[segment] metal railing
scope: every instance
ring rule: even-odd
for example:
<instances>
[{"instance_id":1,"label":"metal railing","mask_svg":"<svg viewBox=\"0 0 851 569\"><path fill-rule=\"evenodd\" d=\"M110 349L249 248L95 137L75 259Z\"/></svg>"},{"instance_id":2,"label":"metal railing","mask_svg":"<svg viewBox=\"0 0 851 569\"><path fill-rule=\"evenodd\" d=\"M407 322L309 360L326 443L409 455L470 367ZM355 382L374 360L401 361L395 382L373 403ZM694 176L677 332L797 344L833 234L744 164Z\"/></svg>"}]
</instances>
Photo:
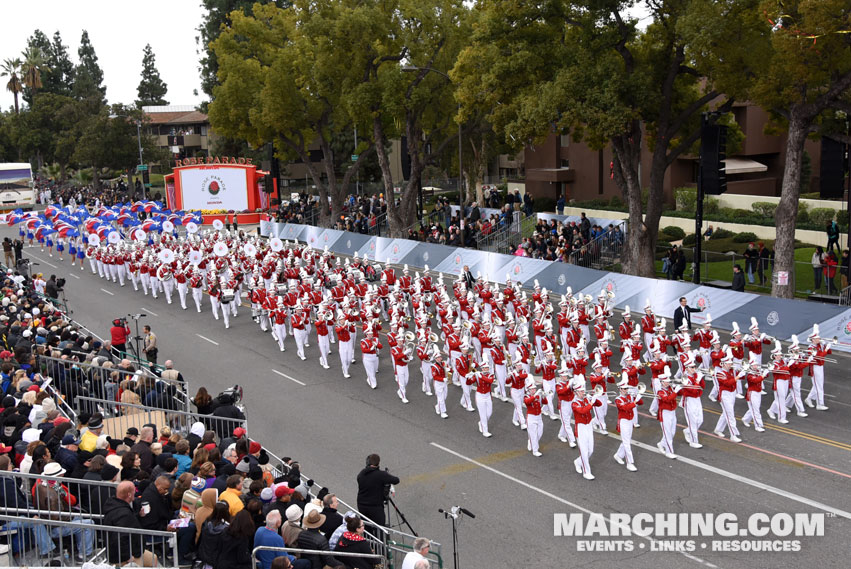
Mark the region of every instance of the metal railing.
<instances>
[{"instance_id":1,"label":"metal railing","mask_svg":"<svg viewBox=\"0 0 851 569\"><path fill-rule=\"evenodd\" d=\"M480 233L476 238L476 248L480 250L509 254L513 252L512 250L522 238L524 231L524 227L529 223L529 219L537 219L532 216L526 216L520 211L510 211L511 218L511 222L505 222L504 217L500 216L500 225L486 235Z\"/></svg>"},{"instance_id":2,"label":"metal railing","mask_svg":"<svg viewBox=\"0 0 851 569\"><path fill-rule=\"evenodd\" d=\"M128 428L132 427L141 428L144 424L152 423L160 426L168 425L172 431L182 434L188 434L193 424L200 422L205 425L205 430L213 430L221 440L232 435L234 428L241 427L248 431L248 425L247 420L226 418L158 407L137 404L117 403L117 414L110 414L109 409L115 404L110 400L85 396L78 396L77 401L86 408L102 412L108 419L109 423L105 426L105 430L111 430L116 437L122 437Z\"/></svg>"},{"instance_id":3,"label":"metal railing","mask_svg":"<svg viewBox=\"0 0 851 569\"><path fill-rule=\"evenodd\" d=\"M847 306L851 305L851 284L841 290L839 294L839 304L843 306Z\"/></svg>"},{"instance_id":4,"label":"metal railing","mask_svg":"<svg viewBox=\"0 0 851 569\"><path fill-rule=\"evenodd\" d=\"M102 516L101 506L103 501L115 493L116 483L107 481L48 476L44 475L9 471L0 471L0 478L12 479L15 488L20 489L21 495L3 493L0 497L0 507L4 513L13 513L29 517L57 517L63 519L77 518L100 522ZM38 507L51 503L45 500L47 495L40 495L40 491L46 490L46 484L52 482L62 484L74 498L65 500L61 496L55 507L45 510Z\"/></svg>"},{"instance_id":5,"label":"metal railing","mask_svg":"<svg viewBox=\"0 0 851 569\"><path fill-rule=\"evenodd\" d=\"M258 546L253 549L252 558L255 567L260 567L260 563L257 557L258 552L269 551L274 552L296 554L303 557L303 555L324 557L329 556L339 560L340 559L348 558L369 559L374 560L379 563L385 560L385 557L379 554L371 554L347 552L323 550L316 550L287 547ZM322 563L323 567L328 564Z\"/></svg>"},{"instance_id":6,"label":"metal railing","mask_svg":"<svg viewBox=\"0 0 851 569\"><path fill-rule=\"evenodd\" d=\"M147 565L178 569L177 533L164 531L97 525L88 520L82 521L67 521L25 517L0 514L0 535L4 535L11 545L10 552L13 566L46 566L56 562L69 566L78 566L86 562L117 564L124 564L135 558L140 559L157 557L151 548L164 554Z\"/></svg>"},{"instance_id":7,"label":"metal railing","mask_svg":"<svg viewBox=\"0 0 851 569\"><path fill-rule=\"evenodd\" d=\"M624 243L626 226L625 221L610 229L606 229L602 234L587 243L583 244L581 248L573 250L569 257L568 262L580 266L603 270L610 269L619 262Z\"/></svg>"}]
</instances>

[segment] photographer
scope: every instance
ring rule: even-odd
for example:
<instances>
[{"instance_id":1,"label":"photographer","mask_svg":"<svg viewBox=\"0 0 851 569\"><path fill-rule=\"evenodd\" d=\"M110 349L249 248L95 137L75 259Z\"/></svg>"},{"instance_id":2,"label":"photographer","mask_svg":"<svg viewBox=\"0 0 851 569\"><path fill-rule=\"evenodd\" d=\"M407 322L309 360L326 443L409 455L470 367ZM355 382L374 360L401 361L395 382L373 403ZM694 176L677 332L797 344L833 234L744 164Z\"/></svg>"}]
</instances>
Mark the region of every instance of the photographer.
<instances>
[{"instance_id":1,"label":"photographer","mask_svg":"<svg viewBox=\"0 0 851 569\"><path fill-rule=\"evenodd\" d=\"M401 482L399 478L390 474L387 469L379 470L380 458L378 454L371 454L367 457L366 466L357 476L358 487L357 506L359 511L381 526L385 526L384 502L390 491L390 485L397 484Z\"/></svg>"},{"instance_id":2,"label":"photographer","mask_svg":"<svg viewBox=\"0 0 851 569\"><path fill-rule=\"evenodd\" d=\"M125 318L118 318L113 321L113 325L110 329L111 339L111 344L117 356L121 357L122 353L127 351L126 348L126 342L131 333L130 328Z\"/></svg>"},{"instance_id":3,"label":"photographer","mask_svg":"<svg viewBox=\"0 0 851 569\"><path fill-rule=\"evenodd\" d=\"M51 299L56 301L59 297L59 293L63 291L65 283L65 279L58 279L57 281L56 275L51 275L45 286L45 294Z\"/></svg>"}]
</instances>

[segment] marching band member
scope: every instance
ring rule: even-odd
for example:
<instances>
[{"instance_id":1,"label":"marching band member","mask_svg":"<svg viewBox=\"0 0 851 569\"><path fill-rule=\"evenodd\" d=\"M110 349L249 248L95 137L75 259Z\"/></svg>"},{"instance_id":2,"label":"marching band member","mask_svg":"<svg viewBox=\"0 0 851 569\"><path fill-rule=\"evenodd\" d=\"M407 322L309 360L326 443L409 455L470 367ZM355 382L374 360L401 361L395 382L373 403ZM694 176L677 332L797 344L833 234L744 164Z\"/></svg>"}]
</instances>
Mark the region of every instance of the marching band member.
<instances>
[{"instance_id":1,"label":"marching band member","mask_svg":"<svg viewBox=\"0 0 851 569\"><path fill-rule=\"evenodd\" d=\"M758 368L762 366L762 356L763 344L770 345L771 341L764 333L760 333L758 323L755 317L751 317L751 325L749 329L750 334L745 337L745 347L747 347L749 360L752 368Z\"/></svg>"},{"instance_id":2,"label":"marching band member","mask_svg":"<svg viewBox=\"0 0 851 569\"><path fill-rule=\"evenodd\" d=\"M479 430L486 439L492 436L488 428L488 422L492 413L492 401L491 394L492 386L495 380L494 375L489 372L489 365L487 361L483 361L481 365L480 371L472 374L476 385L476 404L479 414Z\"/></svg>"},{"instance_id":3,"label":"marching band member","mask_svg":"<svg viewBox=\"0 0 851 569\"><path fill-rule=\"evenodd\" d=\"M406 390L409 378L409 373L408 364L412 358L412 354L407 351L403 343L397 343L391 350L391 356L393 360L394 374L398 386L397 395L407 405Z\"/></svg>"},{"instance_id":4,"label":"marching band member","mask_svg":"<svg viewBox=\"0 0 851 569\"><path fill-rule=\"evenodd\" d=\"M599 387L604 393L607 389L606 382L614 383L610 376L603 373L603 368L601 362L595 359L592 365L592 374L588 376L592 392ZM608 398L600 398L601 406L593 408L594 416L592 423L592 427L597 428L602 435L608 435L605 418L608 408Z\"/></svg>"},{"instance_id":5,"label":"marching band member","mask_svg":"<svg viewBox=\"0 0 851 569\"><path fill-rule=\"evenodd\" d=\"M354 356L352 333L354 327L348 320L342 310L338 310L337 315L337 322L335 328L335 332L339 346L339 354L344 378L350 378L349 369ZM282 325L286 328L285 324Z\"/></svg>"},{"instance_id":6,"label":"marching band member","mask_svg":"<svg viewBox=\"0 0 851 569\"><path fill-rule=\"evenodd\" d=\"M437 347L433 345L432 361L430 373L433 382L436 399L435 410L438 415L444 419L448 418L446 411L447 383L447 379L446 367L443 361L441 353Z\"/></svg>"},{"instance_id":7,"label":"marching band member","mask_svg":"<svg viewBox=\"0 0 851 569\"><path fill-rule=\"evenodd\" d=\"M641 318L641 328L644 334L644 344L647 348L649 357L649 353L651 342L653 341L656 330L656 321L649 298L647 298L644 308L645 315Z\"/></svg>"},{"instance_id":8,"label":"marching band member","mask_svg":"<svg viewBox=\"0 0 851 569\"><path fill-rule=\"evenodd\" d=\"M786 416L787 409L786 404L791 378L789 368L783 358L782 346L779 341L775 341L775 348L771 351L772 363L770 368L773 378L773 383L774 399L770 407L767 412L770 418L775 419L780 423L784 424L788 423Z\"/></svg>"},{"instance_id":9,"label":"marching band member","mask_svg":"<svg viewBox=\"0 0 851 569\"><path fill-rule=\"evenodd\" d=\"M684 436L690 447L700 449L703 445L698 442L699 430L704 420L701 396L705 388L705 383L701 373L696 370L696 356L694 352L686 362L686 371L683 377L682 388L679 393L682 397L681 401L686 421L686 426L683 430Z\"/></svg>"},{"instance_id":10,"label":"marching band member","mask_svg":"<svg viewBox=\"0 0 851 569\"><path fill-rule=\"evenodd\" d=\"M789 393L786 400L785 406L789 408L794 404L798 417L807 417L808 415L805 411L801 392L803 375L809 366L809 362L803 358L800 352L797 335L793 335L789 351L791 355L788 362L788 366L791 382Z\"/></svg>"},{"instance_id":11,"label":"marching band member","mask_svg":"<svg viewBox=\"0 0 851 569\"><path fill-rule=\"evenodd\" d=\"M512 421L515 426L519 426L523 430L527 430L527 425L525 415L522 410L523 398L525 394L525 388L528 375L520 361L519 353L514 358L514 369L507 377L507 384L510 388L511 397L514 408L514 412Z\"/></svg>"},{"instance_id":12,"label":"marching band member","mask_svg":"<svg viewBox=\"0 0 851 569\"><path fill-rule=\"evenodd\" d=\"M172 296L174 289L174 281L173 274L168 264L163 263L157 268L156 275L158 280L162 284L167 303L168 304L172 304Z\"/></svg>"},{"instance_id":13,"label":"marching band member","mask_svg":"<svg viewBox=\"0 0 851 569\"><path fill-rule=\"evenodd\" d=\"M643 401L640 394L631 394L629 389L628 378L623 376L617 385L619 391L619 395L615 400L615 405L618 411L617 426L617 430L621 438L621 442L619 447L613 458L619 464L624 465L624 458L626 462L626 469L632 472L637 471L634 461L631 446L631 442L633 430L633 415L637 414L636 405L643 405Z\"/></svg>"},{"instance_id":14,"label":"marching band member","mask_svg":"<svg viewBox=\"0 0 851 569\"><path fill-rule=\"evenodd\" d=\"M712 401L717 401L719 391L718 384L716 380L717 374L721 369L721 361L727 355L723 349L717 332L713 331L712 345L712 349L710 353L710 366L708 372L713 384L713 387L708 398Z\"/></svg>"},{"instance_id":15,"label":"marching band member","mask_svg":"<svg viewBox=\"0 0 851 569\"><path fill-rule=\"evenodd\" d=\"M187 310L186 300L188 289L188 279L187 274L188 268L185 272L182 268L178 268L174 273L174 277L177 287L180 303L183 310Z\"/></svg>"},{"instance_id":16,"label":"marching band member","mask_svg":"<svg viewBox=\"0 0 851 569\"><path fill-rule=\"evenodd\" d=\"M461 355L456 359L455 366L456 372L461 381L462 393L460 403L466 410L471 412L476 411L472 404L471 391L471 385L473 384L468 382L468 377L471 373L475 364L472 357L469 353L470 346L465 339L460 346L461 350Z\"/></svg>"},{"instance_id":17,"label":"marching band member","mask_svg":"<svg viewBox=\"0 0 851 569\"><path fill-rule=\"evenodd\" d=\"M575 424L575 434L581 455L573 461L577 473L582 474L587 481L595 478L591 472L590 463L590 458L593 453L594 448L593 429L591 425L592 417L592 408L602 404L596 396L590 398L586 397L584 376L574 376L573 382L573 389L576 397L571 405Z\"/></svg>"},{"instance_id":18,"label":"marching band member","mask_svg":"<svg viewBox=\"0 0 851 569\"><path fill-rule=\"evenodd\" d=\"M515 354L517 358L516 362L519 362L528 376L530 372L532 349L528 335L523 335L520 340L520 343L517 347Z\"/></svg>"},{"instance_id":19,"label":"marching band member","mask_svg":"<svg viewBox=\"0 0 851 569\"><path fill-rule=\"evenodd\" d=\"M662 386L656 396L659 401L657 418L660 423L662 433L662 437L656 446L667 458L672 459L676 458L673 447L673 440L676 429L676 409L677 407L679 386L671 388L671 376L670 369L666 368L659 378Z\"/></svg>"},{"instance_id":20,"label":"marching band member","mask_svg":"<svg viewBox=\"0 0 851 569\"><path fill-rule=\"evenodd\" d=\"M750 361L743 368L747 385L746 398L748 410L741 420L745 427L749 427L752 420L754 427L757 432L764 432L761 410L761 400L763 388L763 380L770 373L768 369L760 371L760 368Z\"/></svg>"},{"instance_id":21,"label":"marching band member","mask_svg":"<svg viewBox=\"0 0 851 569\"><path fill-rule=\"evenodd\" d=\"M218 312L220 307L222 308L222 314L226 329L229 328L229 314L226 306L222 304L222 296L221 283L214 278L210 278L210 287L208 291L210 298L212 311L215 319L219 321L219 316Z\"/></svg>"},{"instance_id":22,"label":"marching band member","mask_svg":"<svg viewBox=\"0 0 851 569\"><path fill-rule=\"evenodd\" d=\"M284 299L281 297L277 297L277 303L275 308L271 311L270 316L272 320L273 335L278 343L281 352L285 352L285 341L287 334L287 327L288 311L284 303Z\"/></svg>"},{"instance_id":23,"label":"marching band member","mask_svg":"<svg viewBox=\"0 0 851 569\"><path fill-rule=\"evenodd\" d=\"M706 369L711 369L711 364L710 351L712 346L713 332L711 328L712 319L711 314L707 312L705 315L705 320L701 328L696 331L693 338L699 343L698 352L701 359L700 367Z\"/></svg>"},{"instance_id":24,"label":"marching band member","mask_svg":"<svg viewBox=\"0 0 851 569\"><path fill-rule=\"evenodd\" d=\"M646 374L646 369L638 362L633 362L633 361L630 355L626 360L626 366L623 371L627 375L631 389L634 393L637 388L639 381L638 376ZM640 427L638 420L638 416L636 413L634 421L634 425L637 429ZM604 374L609 375L607 368L604 368Z\"/></svg>"},{"instance_id":25,"label":"marching band member","mask_svg":"<svg viewBox=\"0 0 851 569\"><path fill-rule=\"evenodd\" d=\"M595 348L592 353L595 360L599 360L602 366L602 372L607 375L609 374L610 360L613 353L608 346L608 341L604 338Z\"/></svg>"},{"instance_id":26,"label":"marching band member","mask_svg":"<svg viewBox=\"0 0 851 569\"><path fill-rule=\"evenodd\" d=\"M675 377L679 379L682 375L684 371L684 362L689 355L691 339L688 329L688 323L684 320L677 334L672 337L672 342L677 354L677 360L678 365Z\"/></svg>"},{"instance_id":27,"label":"marching band member","mask_svg":"<svg viewBox=\"0 0 851 569\"><path fill-rule=\"evenodd\" d=\"M560 427L558 434L558 439L563 442L568 442L571 448L576 448L576 439L570 423L572 416L572 401L575 395L572 386L570 371L564 363L559 371L559 379L556 384L555 396L558 400Z\"/></svg>"},{"instance_id":28,"label":"marching band member","mask_svg":"<svg viewBox=\"0 0 851 569\"><path fill-rule=\"evenodd\" d=\"M812 387L805 401L808 406L812 408L815 404L816 409L822 411L828 410L828 407L824 405L824 369L825 357L833 352L830 347L832 342L824 342L819 336L818 324L813 324L813 331L808 338L810 345L809 351L812 364Z\"/></svg>"},{"instance_id":29,"label":"marching band member","mask_svg":"<svg viewBox=\"0 0 851 569\"><path fill-rule=\"evenodd\" d=\"M494 335L494 344L490 351L490 359L493 365L493 371L497 385L497 398L502 401L508 401L509 399L506 390L507 362L506 353L499 335Z\"/></svg>"},{"instance_id":30,"label":"marching band member","mask_svg":"<svg viewBox=\"0 0 851 569\"><path fill-rule=\"evenodd\" d=\"M416 350L416 354L420 361L420 366L422 377L422 391L428 396L432 396L432 389L433 381L431 374L430 350L427 336L425 331L418 336L418 344Z\"/></svg>"},{"instance_id":31,"label":"marching band member","mask_svg":"<svg viewBox=\"0 0 851 569\"><path fill-rule=\"evenodd\" d=\"M623 346L632 339L635 326L631 319L631 314L629 306L626 305L622 314L623 319L618 328L618 334L621 340L621 345ZM623 367L625 356L628 351L622 348L621 350L623 353L619 364Z\"/></svg>"},{"instance_id":32,"label":"marching band member","mask_svg":"<svg viewBox=\"0 0 851 569\"><path fill-rule=\"evenodd\" d=\"M530 392L524 399L524 403L526 406L526 418L528 442L527 443L527 450L531 451L534 457L538 457L543 456L539 449L539 445L543 432L543 422L541 416L543 406L547 404L548 398L541 388L533 393ZM534 381L527 385L528 390L534 389L535 385Z\"/></svg>"},{"instance_id":33,"label":"marching band member","mask_svg":"<svg viewBox=\"0 0 851 569\"><path fill-rule=\"evenodd\" d=\"M741 369L744 356L744 343L742 334L737 323L733 322L733 326L732 337L728 345L732 358L732 369L737 373L735 398L740 399L744 398L742 387L738 374Z\"/></svg>"},{"instance_id":34,"label":"marching band member","mask_svg":"<svg viewBox=\"0 0 851 569\"><path fill-rule=\"evenodd\" d=\"M328 356L330 353L330 342L329 323L333 328L333 313L322 303L318 305L315 326L317 337L317 341L320 353L320 365L325 369L331 369L328 360Z\"/></svg>"},{"instance_id":35,"label":"marching band member","mask_svg":"<svg viewBox=\"0 0 851 569\"><path fill-rule=\"evenodd\" d=\"M736 424L736 419L734 409L738 379L737 375L733 368L733 356L729 350L726 356L721 360L722 368L716 375L716 380L719 386L721 406L722 410L713 433L722 438L724 437L724 429L729 428L731 442L741 442Z\"/></svg>"},{"instance_id":36,"label":"marching band member","mask_svg":"<svg viewBox=\"0 0 851 569\"><path fill-rule=\"evenodd\" d=\"M300 301L296 306L295 311L290 320L292 325L293 334L296 344L298 357L302 360L306 360L304 349L307 344L308 332L307 327L310 321L308 312Z\"/></svg>"},{"instance_id":37,"label":"marching band member","mask_svg":"<svg viewBox=\"0 0 851 569\"><path fill-rule=\"evenodd\" d=\"M555 355L549 345L545 353L545 359L540 365L536 367L536 373L542 374L542 388L545 393L553 393L555 390L555 376L560 364L555 361ZM552 420L557 420L558 418L555 412L553 397L546 398L545 409Z\"/></svg>"},{"instance_id":38,"label":"marching band member","mask_svg":"<svg viewBox=\"0 0 851 569\"><path fill-rule=\"evenodd\" d=\"M360 343L363 364L367 375L367 382L372 389L377 389L376 373L378 369L378 351L384 347L375 336L375 332L372 326L367 324L364 331L366 336Z\"/></svg>"}]
</instances>

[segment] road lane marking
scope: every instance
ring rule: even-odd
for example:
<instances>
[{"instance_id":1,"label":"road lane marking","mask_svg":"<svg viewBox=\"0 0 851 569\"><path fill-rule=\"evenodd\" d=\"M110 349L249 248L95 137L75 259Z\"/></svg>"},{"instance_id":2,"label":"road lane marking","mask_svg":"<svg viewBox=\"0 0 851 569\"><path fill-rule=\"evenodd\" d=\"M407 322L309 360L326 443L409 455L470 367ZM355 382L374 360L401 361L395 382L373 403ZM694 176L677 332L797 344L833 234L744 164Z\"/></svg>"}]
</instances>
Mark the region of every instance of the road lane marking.
<instances>
[{"instance_id":1,"label":"road lane marking","mask_svg":"<svg viewBox=\"0 0 851 569\"><path fill-rule=\"evenodd\" d=\"M139 307L143 310L155 317L158 317L159 315L149 309L148 309L144 307Z\"/></svg>"},{"instance_id":2,"label":"road lane marking","mask_svg":"<svg viewBox=\"0 0 851 569\"><path fill-rule=\"evenodd\" d=\"M436 448L506 479L517 484L563 504L588 515L600 516L606 520L611 524L616 524L607 516L590 510L573 502L567 500L531 484L496 469L478 460L468 457L432 441L430 445ZM677 552L689 559L710 568L717 568L717 566L691 554L684 552ZM649 536L634 536L642 538L654 544L657 540ZM630 529L629 525L623 524L622 526L625 531Z\"/></svg>"},{"instance_id":3,"label":"road lane marking","mask_svg":"<svg viewBox=\"0 0 851 569\"><path fill-rule=\"evenodd\" d=\"M198 337L214 345L218 346L220 344L219 343L208 338L199 334L196 334Z\"/></svg>"},{"instance_id":4,"label":"road lane marking","mask_svg":"<svg viewBox=\"0 0 851 569\"><path fill-rule=\"evenodd\" d=\"M35 255L30 254L30 256L51 267L58 270L58 266L55 265Z\"/></svg>"},{"instance_id":5,"label":"road lane marking","mask_svg":"<svg viewBox=\"0 0 851 569\"><path fill-rule=\"evenodd\" d=\"M273 369L272 372L276 374L292 381L302 386L306 386L306 384L277 370Z\"/></svg>"},{"instance_id":6,"label":"road lane marking","mask_svg":"<svg viewBox=\"0 0 851 569\"><path fill-rule=\"evenodd\" d=\"M71 273L70 276L79 280L81 278L75 274Z\"/></svg>"},{"instance_id":7,"label":"road lane marking","mask_svg":"<svg viewBox=\"0 0 851 569\"><path fill-rule=\"evenodd\" d=\"M105 288L100 288L101 291L112 296L114 296L114 293L109 291L110 290L103 289Z\"/></svg>"}]
</instances>

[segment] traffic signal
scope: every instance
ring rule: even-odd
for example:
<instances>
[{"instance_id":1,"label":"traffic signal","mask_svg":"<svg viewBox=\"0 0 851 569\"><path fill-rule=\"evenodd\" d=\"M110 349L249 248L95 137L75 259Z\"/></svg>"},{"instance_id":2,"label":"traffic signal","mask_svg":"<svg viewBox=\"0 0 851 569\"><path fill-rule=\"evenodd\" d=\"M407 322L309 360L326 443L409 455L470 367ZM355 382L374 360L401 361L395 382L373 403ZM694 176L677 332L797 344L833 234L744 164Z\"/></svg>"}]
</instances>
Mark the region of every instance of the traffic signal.
<instances>
[{"instance_id":1,"label":"traffic signal","mask_svg":"<svg viewBox=\"0 0 851 569\"><path fill-rule=\"evenodd\" d=\"M719 195L725 192L727 188L726 173L725 168L727 137L727 127L722 125L703 125L701 136L700 163L700 171L702 190L705 195Z\"/></svg>"}]
</instances>

